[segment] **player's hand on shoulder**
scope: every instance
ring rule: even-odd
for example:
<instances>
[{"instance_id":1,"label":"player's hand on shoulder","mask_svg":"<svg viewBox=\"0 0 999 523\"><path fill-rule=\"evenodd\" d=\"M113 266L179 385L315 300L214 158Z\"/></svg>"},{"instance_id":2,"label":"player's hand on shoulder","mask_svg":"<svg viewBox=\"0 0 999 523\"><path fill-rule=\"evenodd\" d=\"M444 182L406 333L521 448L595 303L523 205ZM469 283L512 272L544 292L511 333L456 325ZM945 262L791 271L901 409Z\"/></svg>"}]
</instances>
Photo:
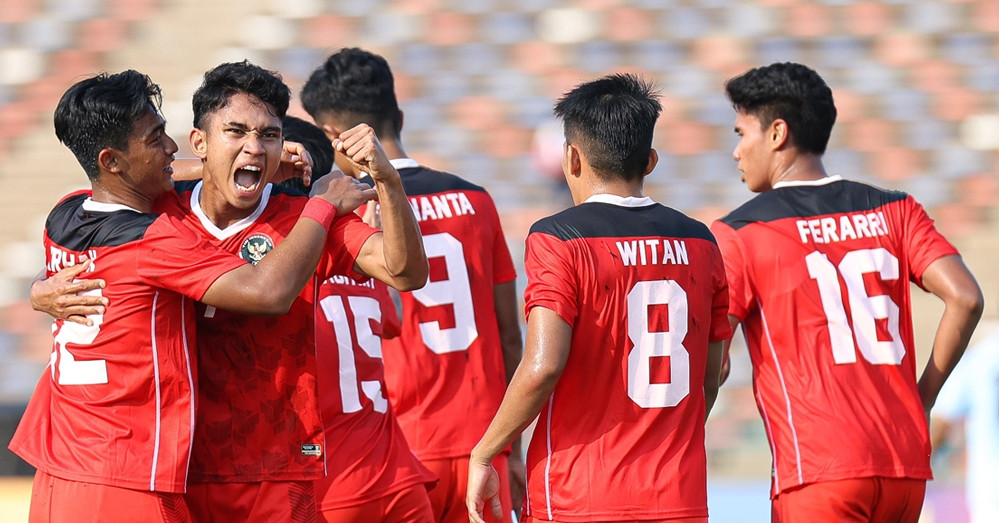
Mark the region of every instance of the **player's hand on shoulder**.
<instances>
[{"instance_id":1,"label":"player's hand on shoulder","mask_svg":"<svg viewBox=\"0 0 999 523\"><path fill-rule=\"evenodd\" d=\"M76 279L85 271L90 268L92 261L84 260L77 264L63 269L46 279L38 279L31 285L30 298L33 309L64 320L89 326L93 325L93 321L87 315L103 314L108 303L108 299L93 291L105 287L105 281L101 279Z\"/></svg>"},{"instance_id":2,"label":"player's hand on shoulder","mask_svg":"<svg viewBox=\"0 0 999 523\"><path fill-rule=\"evenodd\" d=\"M335 150L345 158L359 171L369 173L375 181L385 181L399 176L397 171L392 166L379 141L373 129L366 124L361 124L345 131L332 141Z\"/></svg>"},{"instance_id":3,"label":"player's hand on shoulder","mask_svg":"<svg viewBox=\"0 0 999 523\"><path fill-rule=\"evenodd\" d=\"M334 205L337 210L337 216L343 216L356 210L360 205L377 197L377 191L367 184L345 175L341 171L334 170L329 174L322 177L312 185L311 196L322 198Z\"/></svg>"}]
</instances>

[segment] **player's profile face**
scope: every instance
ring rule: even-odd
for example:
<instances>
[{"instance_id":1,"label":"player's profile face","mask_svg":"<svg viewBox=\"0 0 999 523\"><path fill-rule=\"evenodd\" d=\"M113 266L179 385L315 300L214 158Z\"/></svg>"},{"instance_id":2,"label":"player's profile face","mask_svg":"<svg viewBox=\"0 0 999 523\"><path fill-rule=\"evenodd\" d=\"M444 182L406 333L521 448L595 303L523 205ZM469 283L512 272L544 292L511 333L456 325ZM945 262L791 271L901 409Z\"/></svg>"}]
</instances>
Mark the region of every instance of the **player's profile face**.
<instances>
[{"instance_id":1,"label":"player's profile face","mask_svg":"<svg viewBox=\"0 0 999 523\"><path fill-rule=\"evenodd\" d=\"M247 93L237 93L231 97L226 105L208 116L204 137L204 196L226 202L228 206L240 209L253 209L260 201L264 188L279 166L283 144L282 123L272 106Z\"/></svg>"},{"instance_id":2,"label":"player's profile face","mask_svg":"<svg viewBox=\"0 0 999 523\"><path fill-rule=\"evenodd\" d=\"M155 197L173 189L172 180L174 155L178 150L177 143L165 132L165 121L159 113L150 108L134 124L132 132L129 137L127 151L121 151L127 163L127 176L137 185L141 193L150 197Z\"/></svg>"},{"instance_id":3,"label":"player's profile face","mask_svg":"<svg viewBox=\"0 0 999 523\"><path fill-rule=\"evenodd\" d=\"M738 109L735 119L734 128L739 138L738 142L733 151L733 157L737 163L737 167L742 175L742 180L752 192L764 192L771 188L768 171L768 152L765 134L757 117Z\"/></svg>"}]
</instances>

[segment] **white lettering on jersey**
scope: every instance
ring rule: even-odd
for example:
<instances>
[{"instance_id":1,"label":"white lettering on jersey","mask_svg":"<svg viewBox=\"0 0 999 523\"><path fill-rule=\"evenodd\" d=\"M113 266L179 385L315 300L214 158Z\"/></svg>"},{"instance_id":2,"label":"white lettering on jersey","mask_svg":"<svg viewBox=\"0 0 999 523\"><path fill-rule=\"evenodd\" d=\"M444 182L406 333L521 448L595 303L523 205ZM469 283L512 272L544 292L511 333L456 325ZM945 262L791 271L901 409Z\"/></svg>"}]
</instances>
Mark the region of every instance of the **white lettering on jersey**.
<instances>
[{"instance_id":1,"label":"white lettering on jersey","mask_svg":"<svg viewBox=\"0 0 999 523\"><path fill-rule=\"evenodd\" d=\"M829 243L861 238L871 238L888 235L887 221L882 211L875 213L861 213L849 214L838 217L829 217L797 220L796 224L802 243L807 244L811 241L817 244L822 243Z\"/></svg>"},{"instance_id":2,"label":"white lettering on jersey","mask_svg":"<svg viewBox=\"0 0 999 523\"><path fill-rule=\"evenodd\" d=\"M57 272L65 268L73 266L82 261L75 252L67 251L59 248L53 245L50 248L46 269L51 272ZM92 249L88 251L86 256L92 261L91 265L86 272L93 272L96 268L97 251Z\"/></svg>"},{"instance_id":3,"label":"white lettering on jersey","mask_svg":"<svg viewBox=\"0 0 999 523\"><path fill-rule=\"evenodd\" d=\"M635 240L617 241L616 244L624 266L677 264L678 265L689 265L687 247L684 240L657 238L658 239Z\"/></svg>"},{"instance_id":4,"label":"white lettering on jersey","mask_svg":"<svg viewBox=\"0 0 999 523\"><path fill-rule=\"evenodd\" d=\"M424 221L430 219L435 220L476 214L471 202L463 192L456 192L429 196L414 196L409 198L411 206L417 221Z\"/></svg>"},{"instance_id":5,"label":"white lettering on jersey","mask_svg":"<svg viewBox=\"0 0 999 523\"><path fill-rule=\"evenodd\" d=\"M338 285L343 285L362 286L374 289L375 287L374 279L369 279L364 282L358 282L345 275L335 275L324 281L324 283Z\"/></svg>"}]
</instances>

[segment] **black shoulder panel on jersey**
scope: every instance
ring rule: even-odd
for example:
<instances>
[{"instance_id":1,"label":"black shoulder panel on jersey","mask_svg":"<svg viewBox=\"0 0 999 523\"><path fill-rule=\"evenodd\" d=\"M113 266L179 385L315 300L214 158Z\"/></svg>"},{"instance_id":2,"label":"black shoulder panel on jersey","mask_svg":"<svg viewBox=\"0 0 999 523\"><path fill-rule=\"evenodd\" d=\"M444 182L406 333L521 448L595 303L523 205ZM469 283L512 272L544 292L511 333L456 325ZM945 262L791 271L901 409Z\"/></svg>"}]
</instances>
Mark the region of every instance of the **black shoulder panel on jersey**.
<instances>
[{"instance_id":1,"label":"black shoulder panel on jersey","mask_svg":"<svg viewBox=\"0 0 999 523\"><path fill-rule=\"evenodd\" d=\"M456 175L420 166L416 167L404 168L399 170L402 182L407 196L433 194L451 191L486 191L483 187L474 184ZM370 176L365 176L361 181L373 185Z\"/></svg>"},{"instance_id":2,"label":"black shoulder panel on jersey","mask_svg":"<svg viewBox=\"0 0 999 523\"><path fill-rule=\"evenodd\" d=\"M722 218L721 221L735 230L755 222L768 222L786 218L804 218L841 213L871 211L887 204L903 200L908 196L905 192L886 190L864 183L845 180L822 185L782 187L760 194Z\"/></svg>"},{"instance_id":3,"label":"black shoulder panel on jersey","mask_svg":"<svg viewBox=\"0 0 999 523\"><path fill-rule=\"evenodd\" d=\"M194 190L194 189L201 180L186 180L184 181L175 181L174 186L175 192L181 195L188 193Z\"/></svg>"},{"instance_id":4,"label":"black shoulder panel on jersey","mask_svg":"<svg viewBox=\"0 0 999 523\"><path fill-rule=\"evenodd\" d=\"M297 189L293 187L285 186L286 185L271 183L271 195L279 195L295 197L309 197L308 193L303 193Z\"/></svg>"},{"instance_id":5,"label":"black shoulder panel on jersey","mask_svg":"<svg viewBox=\"0 0 999 523\"><path fill-rule=\"evenodd\" d=\"M90 212L83 209L82 204L87 198L88 194L81 194L66 199L59 203L48 216L45 227L49 238L55 243L71 251L82 252L90 248L122 245L142 238L148 228L160 215L148 214L127 210L108 212Z\"/></svg>"},{"instance_id":6,"label":"black shoulder panel on jersey","mask_svg":"<svg viewBox=\"0 0 999 523\"><path fill-rule=\"evenodd\" d=\"M626 207L605 203L591 202L572 207L554 215L538 221L531 228L530 233L542 233L552 235L564 241L578 238L623 237L648 237L693 238L704 239L714 243L715 239L706 225L689 217L674 209L658 204L642 207Z\"/></svg>"}]
</instances>

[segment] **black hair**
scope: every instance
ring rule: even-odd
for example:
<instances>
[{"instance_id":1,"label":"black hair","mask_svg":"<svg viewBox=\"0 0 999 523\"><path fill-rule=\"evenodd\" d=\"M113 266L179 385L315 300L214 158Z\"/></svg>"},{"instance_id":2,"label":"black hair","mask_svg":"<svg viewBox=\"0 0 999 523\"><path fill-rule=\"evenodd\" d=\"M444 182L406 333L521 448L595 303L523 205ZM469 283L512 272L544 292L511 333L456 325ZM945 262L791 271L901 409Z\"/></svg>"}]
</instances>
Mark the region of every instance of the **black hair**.
<instances>
[{"instance_id":1,"label":"black hair","mask_svg":"<svg viewBox=\"0 0 999 523\"><path fill-rule=\"evenodd\" d=\"M335 157L335 152L330 141L321 129L309 122L293 116L284 116L283 121L283 129L284 139L301 143L313 158L312 182L329 173L333 166ZM280 182L280 185L287 186L308 194L309 190L299 178L290 178Z\"/></svg>"},{"instance_id":2,"label":"black hair","mask_svg":"<svg viewBox=\"0 0 999 523\"><path fill-rule=\"evenodd\" d=\"M284 118L290 103L291 91L277 73L260 67L246 60L240 62L222 64L206 72L202 83L193 95L194 126L199 129L203 128L205 116L226 106L233 95L240 93L251 95L272 107L278 118Z\"/></svg>"},{"instance_id":3,"label":"black hair","mask_svg":"<svg viewBox=\"0 0 999 523\"><path fill-rule=\"evenodd\" d=\"M562 120L567 143L579 146L585 154L591 166L598 175L606 178L615 177L629 180L642 179L647 168L651 151L655 124L662 109L658 93L652 85L639 77L628 74L613 74L575 87L561 97L555 105L554 112Z\"/></svg>"},{"instance_id":4,"label":"black hair","mask_svg":"<svg viewBox=\"0 0 999 523\"><path fill-rule=\"evenodd\" d=\"M398 138L401 131L401 123L398 104L394 89L394 78L387 61L379 55L357 48L344 48L331 56L311 74L300 95L303 107L320 124L330 113L335 114L343 127L350 128L361 123L369 124L381 139Z\"/></svg>"},{"instance_id":5,"label":"black hair","mask_svg":"<svg viewBox=\"0 0 999 523\"><path fill-rule=\"evenodd\" d=\"M162 101L161 88L151 81L149 77L134 70L128 70L115 74L103 73L76 83L63 94L54 113L54 125L57 138L71 150L91 181L99 177L98 155L102 150L109 147L127 152L129 138L134 129L135 122L150 111L158 112Z\"/></svg>"},{"instance_id":6,"label":"black hair","mask_svg":"<svg viewBox=\"0 0 999 523\"><path fill-rule=\"evenodd\" d=\"M831 90L822 78L813 70L801 64L786 62L755 68L726 82L725 87L726 95L736 109L757 117L764 128L777 119L783 119L788 125L791 143L802 151L820 155L825 152L837 114Z\"/></svg>"}]
</instances>

